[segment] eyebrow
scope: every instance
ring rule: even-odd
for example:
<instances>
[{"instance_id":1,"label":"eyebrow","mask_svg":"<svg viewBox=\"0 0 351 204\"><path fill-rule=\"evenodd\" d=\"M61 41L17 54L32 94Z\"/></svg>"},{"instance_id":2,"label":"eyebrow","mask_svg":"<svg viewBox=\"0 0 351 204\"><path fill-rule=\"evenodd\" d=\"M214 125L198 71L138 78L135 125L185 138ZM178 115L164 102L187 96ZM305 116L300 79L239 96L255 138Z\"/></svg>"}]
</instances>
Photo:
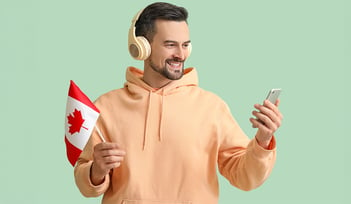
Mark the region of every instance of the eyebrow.
<instances>
[{"instance_id":1,"label":"eyebrow","mask_svg":"<svg viewBox=\"0 0 351 204\"><path fill-rule=\"evenodd\" d=\"M166 40L165 42L164 40L164 44L171 43L178 43L180 42L170 40ZM189 40L182 43L183 44L191 43L191 41Z\"/></svg>"}]
</instances>

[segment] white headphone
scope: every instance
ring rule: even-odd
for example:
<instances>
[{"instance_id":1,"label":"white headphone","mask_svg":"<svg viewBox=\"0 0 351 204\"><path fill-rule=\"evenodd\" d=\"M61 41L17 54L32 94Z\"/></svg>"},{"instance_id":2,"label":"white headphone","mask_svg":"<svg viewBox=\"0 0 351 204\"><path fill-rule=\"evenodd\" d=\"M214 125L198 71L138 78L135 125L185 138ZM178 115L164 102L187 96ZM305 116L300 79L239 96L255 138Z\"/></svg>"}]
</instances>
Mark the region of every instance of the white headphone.
<instances>
[{"instance_id":1,"label":"white headphone","mask_svg":"<svg viewBox=\"0 0 351 204\"><path fill-rule=\"evenodd\" d=\"M143 11L143 9L136 14L132 20L132 22L131 26L129 30L128 39L128 46L129 52L134 59L139 60L145 60L150 56L151 52L151 47L148 41L145 37L141 36L136 36L135 33L135 29L136 31L135 25L140 16ZM188 48L188 55L189 57L192 49L191 43L189 43Z\"/></svg>"}]
</instances>

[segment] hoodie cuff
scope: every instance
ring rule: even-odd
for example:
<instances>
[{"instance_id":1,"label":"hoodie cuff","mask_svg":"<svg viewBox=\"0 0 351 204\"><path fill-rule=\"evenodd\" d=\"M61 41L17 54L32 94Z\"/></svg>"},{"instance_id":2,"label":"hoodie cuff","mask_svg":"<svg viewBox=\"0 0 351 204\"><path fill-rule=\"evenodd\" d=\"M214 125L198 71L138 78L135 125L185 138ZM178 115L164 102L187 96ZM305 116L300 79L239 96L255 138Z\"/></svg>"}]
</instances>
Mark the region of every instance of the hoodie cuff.
<instances>
[{"instance_id":1,"label":"hoodie cuff","mask_svg":"<svg viewBox=\"0 0 351 204\"><path fill-rule=\"evenodd\" d=\"M268 149L266 149L259 145L256 139L254 139L250 142L249 146L251 146L253 152L255 156L255 157L260 158L265 157L271 154L271 153L276 151L276 141L274 136L273 136L270 143L268 147Z\"/></svg>"},{"instance_id":2,"label":"hoodie cuff","mask_svg":"<svg viewBox=\"0 0 351 204\"><path fill-rule=\"evenodd\" d=\"M83 174L80 178L83 180L78 183L83 183L84 189L80 189L83 195L84 195L87 197L96 197L101 195L106 191L109 186L110 179L109 174L106 175L104 181L99 185L94 185L91 181L90 173L91 171L92 161L88 161L90 162L81 165L84 165L82 173Z\"/></svg>"},{"instance_id":3,"label":"hoodie cuff","mask_svg":"<svg viewBox=\"0 0 351 204\"><path fill-rule=\"evenodd\" d=\"M269 145L267 149L268 150L275 150L276 148L276 141L274 135L273 135Z\"/></svg>"},{"instance_id":4,"label":"hoodie cuff","mask_svg":"<svg viewBox=\"0 0 351 204\"><path fill-rule=\"evenodd\" d=\"M274 135L273 135L271 140L270 143L269 143L267 148L265 148L258 144L257 138L255 136L255 140L258 146L259 146L263 149L268 150L274 150L276 147L276 141Z\"/></svg>"}]
</instances>

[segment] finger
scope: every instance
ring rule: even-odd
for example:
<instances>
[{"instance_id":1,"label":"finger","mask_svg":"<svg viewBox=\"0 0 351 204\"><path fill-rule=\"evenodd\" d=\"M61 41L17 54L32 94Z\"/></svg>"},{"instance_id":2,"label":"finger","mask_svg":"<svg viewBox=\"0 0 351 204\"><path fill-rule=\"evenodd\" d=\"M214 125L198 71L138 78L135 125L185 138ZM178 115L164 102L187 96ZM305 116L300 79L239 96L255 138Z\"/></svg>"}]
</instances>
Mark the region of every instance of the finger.
<instances>
[{"instance_id":1,"label":"finger","mask_svg":"<svg viewBox=\"0 0 351 204\"><path fill-rule=\"evenodd\" d=\"M120 166L124 159L124 157L118 156L108 156L110 157L106 157L99 159L101 160L96 160L96 164L98 164L99 165L101 169L105 169L106 170L117 167L118 166Z\"/></svg>"},{"instance_id":2,"label":"finger","mask_svg":"<svg viewBox=\"0 0 351 204\"><path fill-rule=\"evenodd\" d=\"M118 162L109 164L108 165L107 167L110 169L117 168L121 166L121 162Z\"/></svg>"},{"instance_id":3,"label":"finger","mask_svg":"<svg viewBox=\"0 0 351 204\"><path fill-rule=\"evenodd\" d=\"M253 118L251 118L249 119L252 124L253 129L254 128L259 128L257 127L261 124L260 123L257 119Z\"/></svg>"},{"instance_id":4,"label":"finger","mask_svg":"<svg viewBox=\"0 0 351 204\"><path fill-rule=\"evenodd\" d=\"M124 161L124 157L116 157L112 156L105 159L105 164L109 169L113 168L117 168L117 167L121 166L122 162Z\"/></svg>"},{"instance_id":5,"label":"finger","mask_svg":"<svg viewBox=\"0 0 351 204\"><path fill-rule=\"evenodd\" d=\"M104 151L100 152L98 156L101 158L105 158L109 159L114 158L124 158L125 154L126 153L122 150L102 150Z\"/></svg>"},{"instance_id":6,"label":"finger","mask_svg":"<svg viewBox=\"0 0 351 204\"><path fill-rule=\"evenodd\" d=\"M124 156L107 156L109 157L105 157L104 160L107 162L122 162L124 160Z\"/></svg>"},{"instance_id":7,"label":"finger","mask_svg":"<svg viewBox=\"0 0 351 204\"><path fill-rule=\"evenodd\" d=\"M253 111L252 114L257 117L259 116L261 117L265 116L269 117L272 121L275 121L277 117L275 114L275 112L269 108L263 105L257 104L254 106L258 111Z\"/></svg>"},{"instance_id":8,"label":"finger","mask_svg":"<svg viewBox=\"0 0 351 204\"><path fill-rule=\"evenodd\" d=\"M119 149L118 145L115 143L98 143L94 148L94 152L102 156L118 155L122 155L122 156L126 154L127 153L123 150Z\"/></svg>"},{"instance_id":9,"label":"finger","mask_svg":"<svg viewBox=\"0 0 351 204\"><path fill-rule=\"evenodd\" d=\"M265 124L271 122L271 119L265 114L261 112L256 111L252 111L252 115L256 117L257 122L261 123L263 125L267 125Z\"/></svg>"},{"instance_id":10,"label":"finger","mask_svg":"<svg viewBox=\"0 0 351 204\"><path fill-rule=\"evenodd\" d=\"M267 140L264 138L271 138L271 137L274 133L276 130L277 129L267 127L267 124L264 123L256 119L252 118L250 120L254 127L258 128L258 131L256 137L257 135L259 139L260 138L261 142L263 140ZM269 140L271 139L266 139ZM259 135L261 136L258 136Z\"/></svg>"},{"instance_id":11,"label":"finger","mask_svg":"<svg viewBox=\"0 0 351 204\"><path fill-rule=\"evenodd\" d=\"M105 155L109 155L113 156L114 155L118 156L119 155L123 156L127 153L123 150L119 149L110 149L106 150L101 150L102 153L103 151Z\"/></svg>"},{"instance_id":12,"label":"finger","mask_svg":"<svg viewBox=\"0 0 351 204\"><path fill-rule=\"evenodd\" d=\"M270 132L270 131L263 122L259 120L254 118L250 118L250 122L252 123L252 127L254 128L258 128L258 129L263 131L264 132Z\"/></svg>"},{"instance_id":13,"label":"finger","mask_svg":"<svg viewBox=\"0 0 351 204\"><path fill-rule=\"evenodd\" d=\"M271 109L281 120L283 117L280 111L279 110L278 105L280 104L280 100L278 98L275 104L274 104L267 100L264 101L264 106L269 107L267 108Z\"/></svg>"},{"instance_id":14,"label":"finger","mask_svg":"<svg viewBox=\"0 0 351 204\"><path fill-rule=\"evenodd\" d=\"M277 106L271 102L267 100L265 100L262 106L271 110L276 113L279 112Z\"/></svg>"},{"instance_id":15,"label":"finger","mask_svg":"<svg viewBox=\"0 0 351 204\"><path fill-rule=\"evenodd\" d=\"M105 174L107 174L111 169L116 168L122 165L121 164L120 162L116 162L114 163L104 164L103 168L105 169Z\"/></svg>"},{"instance_id":16,"label":"finger","mask_svg":"<svg viewBox=\"0 0 351 204\"><path fill-rule=\"evenodd\" d=\"M268 129L274 132L278 127L278 123L275 123L270 117L265 114L264 114L261 112L253 111L253 115L257 118L257 122L262 123L260 124L264 126ZM260 128L259 125L258 128Z\"/></svg>"},{"instance_id":17,"label":"finger","mask_svg":"<svg viewBox=\"0 0 351 204\"><path fill-rule=\"evenodd\" d=\"M262 113L270 118L270 120L279 125L282 117L280 112L275 105L274 105L270 102L265 100L264 105L256 104L254 107Z\"/></svg>"},{"instance_id":18,"label":"finger","mask_svg":"<svg viewBox=\"0 0 351 204\"><path fill-rule=\"evenodd\" d=\"M100 150L104 150L117 149L119 148L118 144L116 143L102 142L104 143L100 143L95 146L96 149Z\"/></svg>"}]
</instances>

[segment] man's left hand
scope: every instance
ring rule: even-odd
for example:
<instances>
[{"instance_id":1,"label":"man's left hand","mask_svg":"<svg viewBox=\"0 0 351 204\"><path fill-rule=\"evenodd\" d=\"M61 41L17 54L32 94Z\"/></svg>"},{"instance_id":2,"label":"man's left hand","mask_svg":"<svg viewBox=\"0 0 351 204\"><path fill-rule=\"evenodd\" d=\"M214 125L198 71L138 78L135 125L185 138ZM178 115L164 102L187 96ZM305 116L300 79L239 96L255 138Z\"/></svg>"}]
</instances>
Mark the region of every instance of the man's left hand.
<instances>
[{"instance_id":1,"label":"man's left hand","mask_svg":"<svg viewBox=\"0 0 351 204\"><path fill-rule=\"evenodd\" d=\"M274 104L267 100L264 101L263 105L259 104L255 104L254 106L257 110L258 111L255 110L251 113L257 118L250 118L250 122L251 122L253 127L258 129L258 130L255 136L257 140L259 145L267 149L270 143L273 136L273 135L280 126L283 118L283 116L279 110L278 107L280 101L278 98L275 104Z\"/></svg>"}]
</instances>

